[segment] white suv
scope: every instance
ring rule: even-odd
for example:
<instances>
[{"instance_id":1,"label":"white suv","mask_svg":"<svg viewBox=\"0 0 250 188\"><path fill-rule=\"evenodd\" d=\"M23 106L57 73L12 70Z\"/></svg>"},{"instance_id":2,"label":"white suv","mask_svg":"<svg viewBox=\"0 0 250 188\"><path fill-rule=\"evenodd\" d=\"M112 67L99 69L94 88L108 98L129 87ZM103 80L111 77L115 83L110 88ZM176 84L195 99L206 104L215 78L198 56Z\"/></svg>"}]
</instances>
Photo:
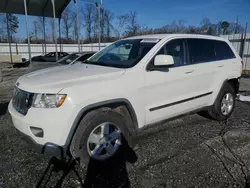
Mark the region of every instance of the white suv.
<instances>
[{"instance_id":1,"label":"white suv","mask_svg":"<svg viewBox=\"0 0 250 188\"><path fill-rule=\"evenodd\" d=\"M132 138L146 126L171 118L194 111L206 117L220 121L229 118L235 106L235 100L239 87L239 80L242 69L242 60L227 40L217 37L201 35L175 34L132 37L117 41L91 57L82 64L70 65L42 70L25 75L19 78L14 89L13 98L9 105L9 110L15 127L39 146L43 153L48 153L59 158L63 158L69 154L86 164L90 158L97 160L106 160L113 156L125 140L131 145Z\"/></svg>"}]
</instances>

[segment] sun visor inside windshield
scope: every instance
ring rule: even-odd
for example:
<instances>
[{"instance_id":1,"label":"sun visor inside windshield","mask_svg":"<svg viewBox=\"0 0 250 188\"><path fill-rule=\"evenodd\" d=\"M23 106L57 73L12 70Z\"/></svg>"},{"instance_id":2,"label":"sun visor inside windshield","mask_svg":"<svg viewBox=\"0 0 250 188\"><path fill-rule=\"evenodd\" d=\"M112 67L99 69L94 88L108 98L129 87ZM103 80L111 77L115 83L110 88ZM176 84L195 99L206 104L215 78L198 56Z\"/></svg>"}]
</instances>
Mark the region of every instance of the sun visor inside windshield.
<instances>
[{"instance_id":1,"label":"sun visor inside windshield","mask_svg":"<svg viewBox=\"0 0 250 188\"><path fill-rule=\"evenodd\" d=\"M144 39L140 42L143 43L157 43L161 40L159 39Z\"/></svg>"}]
</instances>

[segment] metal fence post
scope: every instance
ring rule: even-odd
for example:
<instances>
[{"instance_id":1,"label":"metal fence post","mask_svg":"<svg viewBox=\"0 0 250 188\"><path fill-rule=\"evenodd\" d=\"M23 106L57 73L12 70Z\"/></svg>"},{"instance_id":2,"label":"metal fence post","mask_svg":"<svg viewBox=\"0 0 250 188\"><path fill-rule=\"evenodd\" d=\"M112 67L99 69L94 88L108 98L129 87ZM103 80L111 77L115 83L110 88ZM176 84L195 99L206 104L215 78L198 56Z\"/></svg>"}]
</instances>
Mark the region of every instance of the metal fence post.
<instances>
[{"instance_id":1,"label":"metal fence post","mask_svg":"<svg viewBox=\"0 0 250 188\"><path fill-rule=\"evenodd\" d=\"M242 54L242 58L243 60L245 53L244 55L246 41L246 37L247 33L248 23L246 23L245 30L244 38L243 45ZM246 69L247 63L246 61L245 65L245 69Z\"/></svg>"},{"instance_id":2,"label":"metal fence post","mask_svg":"<svg viewBox=\"0 0 250 188\"><path fill-rule=\"evenodd\" d=\"M43 31L44 45L44 54L46 54L46 36L45 23L45 18L43 15Z\"/></svg>"},{"instance_id":3,"label":"metal fence post","mask_svg":"<svg viewBox=\"0 0 250 188\"><path fill-rule=\"evenodd\" d=\"M2 71L0 66L0 84L3 80L2 75Z\"/></svg>"},{"instance_id":4,"label":"metal fence post","mask_svg":"<svg viewBox=\"0 0 250 188\"><path fill-rule=\"evenodd\" d=\"M62 43L61 36L61 18L60 16L58 23L59 21L59 43L60 41L59 47L61 53L62 51L62 46L61 48Z\"/></svg>"},{"instance_id":5,"label":"metal fence post","mask_svg":"<svg viewBox=\"0 0 250 188\"><path fill-rule=\"evenodd\" d=\"M243 45L243 55L244 57L244 52L246 40L246 36L247 32L248 23L246 23L244 36Z\"/></svg>"},{"instance_id":6,"label":"metal fence post","mask_svg":"<svg viewBox=\"0 0 250 188\"><path fill-rule=\"evenodd\" d=\"M55 5L55 1L53 0L51 0L53 9L53 33L55 41L56 56L56 61L58 61L58 55L57 42L56 27L56 20Z\"/></svg>"},{"instance_id":7,"label":"metal fence post","mask_svg":"<svg viewBox=\"0 0 250 188\"><path fill-rule=\"evenodd\" d=\"M24 4L25 14L26 28L27 35L28 45L29 57L30 63L31 61L31 53L30 40L28 28L28 24L27 11L27 4L26 0L24 0Z\"/></svg>"},{"instance_id":8,"label":"metal fence post","mask_svg":"<svg viewBox=\"0 0 250 188\"><path fill-rule=\"evenodd\" d=\"M16 42L16 52L17 56L19 53L18 48L18 44Z\"/></svg>"},{"instance_id":9,"label":"metal fence post","mask_svg":"<svg viewBox=\"0 0 250 188\"><path fill-rule=\"evenodd\" d=\"M81 51L80 47L80 43L79 30L79 9L78 5L79 7L78 0L75 0L76 12L76 28L77 32L76 30L77 34L77 38L78 46L78 51L80 52Z\"/></svg>"}]
</instances>

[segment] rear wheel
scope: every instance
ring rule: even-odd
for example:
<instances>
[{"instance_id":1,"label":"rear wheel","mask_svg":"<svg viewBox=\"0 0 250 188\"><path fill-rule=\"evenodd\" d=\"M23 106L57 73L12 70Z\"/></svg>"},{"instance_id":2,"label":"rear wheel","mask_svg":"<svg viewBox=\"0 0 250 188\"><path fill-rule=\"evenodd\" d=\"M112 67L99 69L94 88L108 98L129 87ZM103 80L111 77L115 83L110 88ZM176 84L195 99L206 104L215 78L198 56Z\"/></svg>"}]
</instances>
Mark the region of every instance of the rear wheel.
<instances>
[{"instance_id":1,"label":"rear wheel","mask_svg":"<svg viewBox=\"0 0 250 188\"><path fill-rule=\"evenodd\" d=\"M103 161L109 159L116 154L120 147L123 141L123 137L127 140L129 140L129 135L125 125L125 122L123 116L117 112L109 110L99 109L90 112L84 117L80 123L76 132L73 138L70 148L71 153L74 158L79 158L80 162L83 166L88 163L91 158L98 161Z\"/></svg>"},{"instance_id":2,"label":"rear wheel","mask_svg":"<svg viewBox=\"0 0 250 188\"><path fill-rule=\"evenodd\" d=\"M234 109L235 105L236 94L235 90L230 83L227 83L222 89L219 94L213 106L211 107L206 111L199 112L198 114L204 117L216 120L221 121L228 119L231 115Z\"/></svg>"}]
</instances>

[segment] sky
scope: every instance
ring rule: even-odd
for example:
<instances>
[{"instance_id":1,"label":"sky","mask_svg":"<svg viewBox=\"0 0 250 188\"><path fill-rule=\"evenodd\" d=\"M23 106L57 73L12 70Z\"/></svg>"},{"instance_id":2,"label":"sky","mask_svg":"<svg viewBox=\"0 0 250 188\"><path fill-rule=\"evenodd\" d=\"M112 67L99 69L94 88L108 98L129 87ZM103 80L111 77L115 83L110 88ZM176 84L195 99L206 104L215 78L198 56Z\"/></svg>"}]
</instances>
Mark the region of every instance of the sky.
<instances>
[{"instance_id":1,"label":"sky","mask_svg":"<svg viewBox=\"0 0 250 188\"><path fill-rule=\"evenodd\" d=\"M127 13L131 11L136 11L138 15L138 19L137 20L139 24L149 26L147 27L153 28L160 27L167 24L171 24L175 20L185 20L187 25L193 25L198 26L203 18L209 18L212 23L216 23L222 20L226 20L230 22L236 21L237 14L239 17L239 24L245 25L247 21L249 24L248 31L250 31L250 0L208 0L204 1L200 0L103 0L102 7L108 9L112 12L117 16ZM25 20L24 16L18 16L19 18L20 26L18 30L17 37L26 37ZM32 24L31 24L35 17L29 16L29 30L32 31ZM85 2L79 0L79 4L84 5ZM73 8L73 4L69 5Z\"/></svg>"}]
</instances>

